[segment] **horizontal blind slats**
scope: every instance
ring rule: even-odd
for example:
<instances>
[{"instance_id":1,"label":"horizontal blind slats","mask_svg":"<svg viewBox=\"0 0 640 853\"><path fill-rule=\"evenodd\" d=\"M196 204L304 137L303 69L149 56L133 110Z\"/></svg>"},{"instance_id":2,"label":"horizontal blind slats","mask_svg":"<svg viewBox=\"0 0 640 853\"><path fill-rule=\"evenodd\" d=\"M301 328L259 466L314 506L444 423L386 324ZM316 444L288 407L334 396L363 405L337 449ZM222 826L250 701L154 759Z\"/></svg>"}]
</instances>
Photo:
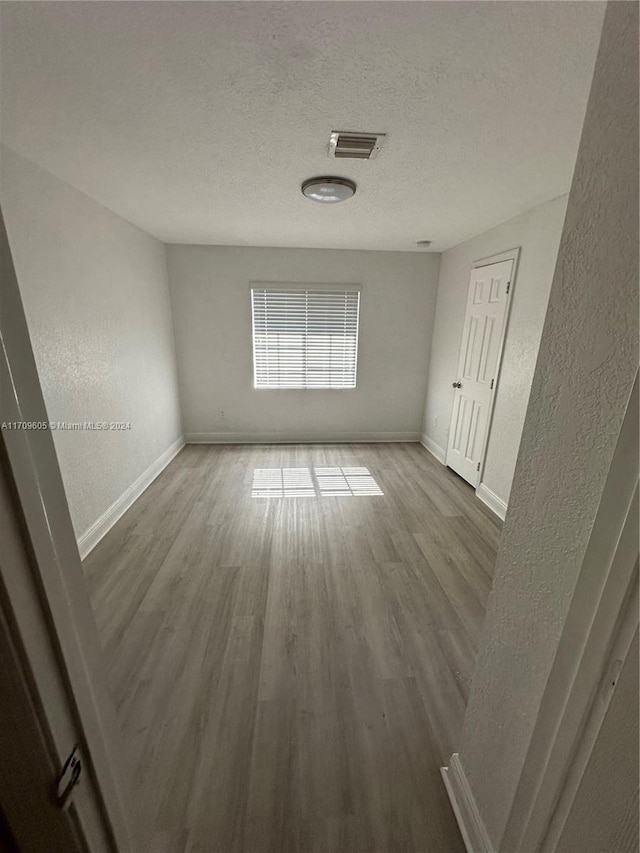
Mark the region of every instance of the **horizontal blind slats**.
<instances>
[{"instance_id":1,"label":"horizontal blind slats","mask_svg":"<svg viewBox=\"0 0 640 853\"><path fill-rule=\"evenodd\" d=\"M261 388L355 388L359 303L359 291L292 290L264 288L252 288L253 336L255 387Z\"/></svg>"}]
</instances>

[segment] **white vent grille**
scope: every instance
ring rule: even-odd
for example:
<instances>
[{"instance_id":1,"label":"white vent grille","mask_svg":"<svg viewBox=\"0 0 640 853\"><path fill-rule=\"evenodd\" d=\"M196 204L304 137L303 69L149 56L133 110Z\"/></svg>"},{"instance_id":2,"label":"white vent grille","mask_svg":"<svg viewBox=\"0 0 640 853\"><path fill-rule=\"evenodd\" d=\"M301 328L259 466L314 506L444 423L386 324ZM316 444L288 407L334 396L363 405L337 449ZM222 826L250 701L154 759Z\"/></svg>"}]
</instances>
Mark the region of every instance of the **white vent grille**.
<instances>
[{"instance_id":1,"label":"white vent grille","mask_svg":"<svg viewBox=\"0 0 640 853\"><path fill-rule=\"evenodd\" d=\"M375 158L383 143L386 134L372 134L349 132L336 131L331 133L329 145L329 157L338 158L369 160Z\"/></svg>"}]
</instances>

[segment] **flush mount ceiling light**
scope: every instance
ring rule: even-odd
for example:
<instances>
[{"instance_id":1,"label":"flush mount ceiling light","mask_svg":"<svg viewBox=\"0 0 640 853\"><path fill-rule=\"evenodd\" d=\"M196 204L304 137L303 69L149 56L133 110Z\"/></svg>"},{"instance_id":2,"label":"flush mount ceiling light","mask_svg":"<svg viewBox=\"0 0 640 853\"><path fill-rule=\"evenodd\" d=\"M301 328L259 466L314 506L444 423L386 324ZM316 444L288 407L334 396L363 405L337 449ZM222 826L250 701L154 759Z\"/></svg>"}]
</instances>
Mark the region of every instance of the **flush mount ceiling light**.
<instances>
[{"instance_id":1,"label":"flush mount ceiling light","mask_svg":"<svg viewBox=\"0 0 640 853\"><path fill-rule=\"evenodd\" d=\"M301 187L302 194L307 198L316 202L324 204L332 204L345 201L352 197L356 191L356 184L348 179L332 176L323 176L309 179L304 182Z\"/></svg>"}]
</instances>

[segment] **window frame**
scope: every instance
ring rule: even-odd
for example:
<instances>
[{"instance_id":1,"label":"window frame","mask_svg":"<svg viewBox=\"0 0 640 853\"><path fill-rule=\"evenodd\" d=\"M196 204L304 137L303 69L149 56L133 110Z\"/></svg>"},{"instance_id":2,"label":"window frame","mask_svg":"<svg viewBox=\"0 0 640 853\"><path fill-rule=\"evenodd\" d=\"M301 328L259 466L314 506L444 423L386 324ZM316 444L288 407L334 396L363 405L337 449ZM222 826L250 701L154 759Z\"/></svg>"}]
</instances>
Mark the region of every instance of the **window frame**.
<instances>
[{"instance_id":1,"label":"window frame","mask_svg":"<svg viewBox=\"0 0 640 853\"><path fill-rule=\"evenodd\" d=\"M252 369L253 375L252 384L253 390L260 391L353 391L357 389L361 307L362 303L362 288L360 284L344 283L321 283L311 282L307 283L271 282L254 281L249 283L249 303L251 318ZM281 293L292 292L322 292L357 293L355 346L354 359L353 385L339 386L326 385L322 386L291 385L287 386L266 386L257 384L256 341L256 330L253 291L268 290Z\"/></svg>"}]
</instances>

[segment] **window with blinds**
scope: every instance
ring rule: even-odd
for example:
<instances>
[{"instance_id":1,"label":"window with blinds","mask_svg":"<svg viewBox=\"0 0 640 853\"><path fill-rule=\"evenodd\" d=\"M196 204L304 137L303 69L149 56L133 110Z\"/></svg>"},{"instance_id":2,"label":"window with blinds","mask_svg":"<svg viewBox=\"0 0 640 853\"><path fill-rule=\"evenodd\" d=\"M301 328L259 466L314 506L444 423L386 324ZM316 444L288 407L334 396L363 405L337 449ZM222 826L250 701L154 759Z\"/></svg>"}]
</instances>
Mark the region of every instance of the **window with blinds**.
<instances>
[{"instance_id":1,"label":"window with blinds","mask_svg":"<svg viewBox=\"0 0 640 853\"><path fill-rule=\"evenodd\" d=\"M253 323L254 388L272 388L342 389L356 387L356 373L360 293L358 289L313 289L266 287L253 286L251 291Z\"/></svg>"}]
</instances>

